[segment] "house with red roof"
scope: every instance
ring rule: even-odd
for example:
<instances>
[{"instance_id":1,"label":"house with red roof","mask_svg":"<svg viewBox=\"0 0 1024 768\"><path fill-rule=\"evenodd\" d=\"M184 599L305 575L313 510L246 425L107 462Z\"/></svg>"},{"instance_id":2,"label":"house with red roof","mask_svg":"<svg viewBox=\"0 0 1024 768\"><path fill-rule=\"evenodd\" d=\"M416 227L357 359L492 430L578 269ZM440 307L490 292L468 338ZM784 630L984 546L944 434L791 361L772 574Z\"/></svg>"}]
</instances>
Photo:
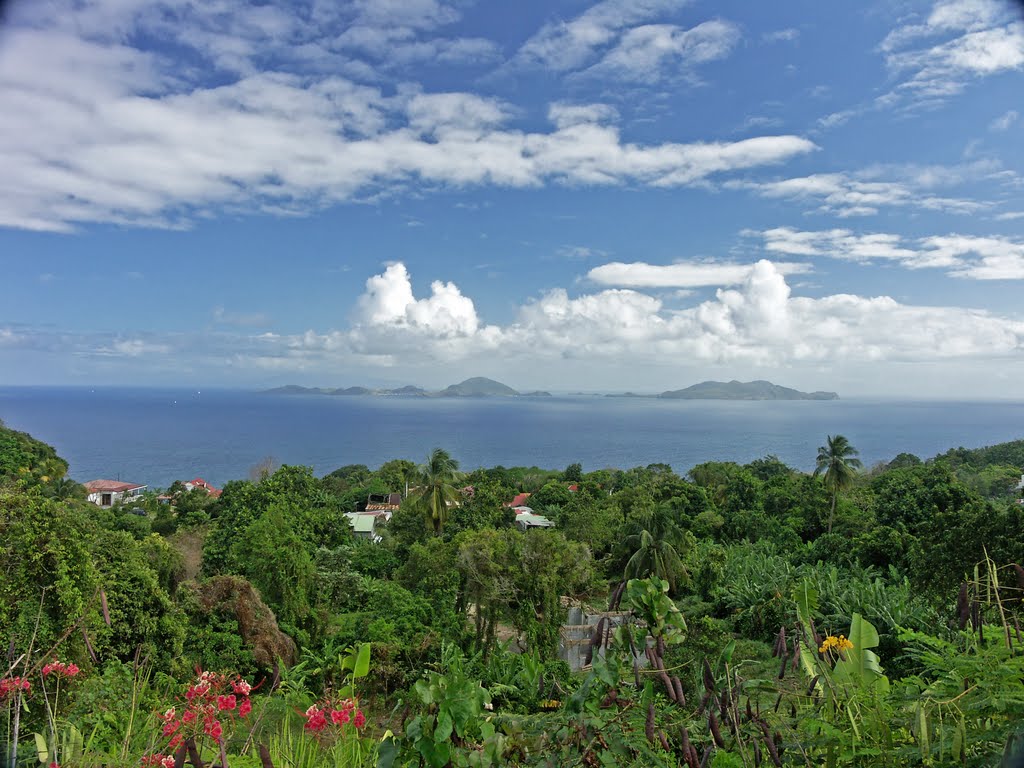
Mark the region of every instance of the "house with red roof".
<instances>
[{"instance_id":1,"label":"house with red roof","mask_svg":"<svg viewBox=\"0 0 1024 768\"><path fill-rule=\"evenodd\" d=\"M221 496L222 490L215 487L199 476L189 481L176 481L184 490L184 492L189 492L196 489L201 489L206 491L208 497L215 499ZM166 493L156 497L160 503L167 504L173 503L180 490L177 490L173 493Z\"/></svg>"},{"instance_id":2,"label":"house with red roof","mask_svg":"<svg viewBox=\"0 0 1024 768\"><path fill-rule=\"evenodd\" d=\"M87 493L87 500L102 508L108 508L116 504L128 501L141 495L147 486L141 484L129 483L113 480L100 479L83 483Z\"/></svg>"},{"instance_id":3,"label":"house with red roof","mask_svg":"<svg viewBox=\"0 0 1024 768\"><path fill-rule=\"evenodd\" d=\"M222 490L216 488L200 477L197 477L189 481L182 483L187 491L191 491L197 488L205 489L209 497L217 498L221 495Z\"/></svg>"},{"instance_id":4,"label":"house with red roof","mask_svg":"<svg viewBox=\"0 0 1024 768\"><path fill-rule=\"evenodd\" d=\"M516 508L517 507L525 507L529 498L532 494L528 492L524 492L516 495L511 502L506 502L503 506Z\"/></svg>"}]
</instances>

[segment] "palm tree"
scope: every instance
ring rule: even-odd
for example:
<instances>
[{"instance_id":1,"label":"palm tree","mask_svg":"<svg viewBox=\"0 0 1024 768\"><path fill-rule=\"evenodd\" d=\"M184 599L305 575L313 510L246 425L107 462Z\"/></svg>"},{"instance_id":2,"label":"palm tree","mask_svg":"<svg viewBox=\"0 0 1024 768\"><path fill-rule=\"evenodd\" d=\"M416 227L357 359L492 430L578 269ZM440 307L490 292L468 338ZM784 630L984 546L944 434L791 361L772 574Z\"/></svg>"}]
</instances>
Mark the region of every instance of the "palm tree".
<instances>
[{"instance_id":1,"label":"palm tree","mask_svg":"<svg viewBox=\"0 0 1024 768\"><path fill-rule=\"evenodd\" d=\"M856 475L856 471L862 467L862 462L856 458L858 452L843 435L827 436L827 445L819 447L814 476L823 475L825 487L831 492L832 498L828 524L828 533L832 532L834 517L838 494L850 486Z\"/></svg>"},{"instance_id":2,"label":"palm tree","mask_svg":"<svg viewBox=\"0 0 1024 768\"><path fill-rule=\"evenodd\" d=\"M680 556L681 551L684 555L687 542L686 534L681 532L665 511L658 509L648 515L640 533L626 538L626 544L636 548L625 567L624 579L641 578L656 576L668 582L671 591L675 593L679 578L685 581L688 577Z\"/></svg>"},{"instance_id":3,"label":"palm tree","mask_svg":"<svg viewBox=\"0 0 1024 768\"><path fill-rule=\"evenodd\" d=\"M49 494L55 499L63 501L71 499L84 499L86 495L84 487L69 478L58 478L52 482L49 488Z\"/></svg>"},{"instance_id":4,"label":"palm tree","mask_svg":"<svg viewBox=\"0 0 1024 768\"><path fill-rule=\"evenodd\" d=\"M410 500L422 512L433 529L435 535L439 534L447 519L449 506L459 503L460 491L453 484L460 476L458 469L458 462L445 451L436 447L431 453L425 465L420 468L421 485L410 493Z\"/></svg>"}]
</instances>

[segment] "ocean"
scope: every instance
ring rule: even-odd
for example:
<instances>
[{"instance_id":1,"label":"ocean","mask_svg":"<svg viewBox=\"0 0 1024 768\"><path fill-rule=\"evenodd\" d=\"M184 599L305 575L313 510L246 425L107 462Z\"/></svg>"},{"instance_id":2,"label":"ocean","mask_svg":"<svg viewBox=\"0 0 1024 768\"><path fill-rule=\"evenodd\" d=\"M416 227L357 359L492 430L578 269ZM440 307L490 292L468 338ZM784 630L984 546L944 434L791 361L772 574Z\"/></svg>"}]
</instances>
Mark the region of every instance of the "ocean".
<instances>
[{"instance_id":1,"label":"ocean","mask_svg":"<svg viewBox=\"0 0 1024 768\"><path fill-rule=\"evenodd\" d=\"M358 463L374 467L397 457L422 462L434 447L446 448L466 469L499 465L560 469L579 461L585 470L667 463L681 475L700 462L714 460L746 462L772 453L793 467L809 471L827 435L844 434L858 450L866 467L907 451L925 459L954 447L975 447L1024 438L1024 402L955 402L848 399L833 401L692 401L586 396L531 398L432 399L385 397L275 396L242 391L184 389L0 387L0 417L7 426L24 431L54 446L70 465L69 475L80 482L105 477L161 487L200 475L218 487L230 479L247 479L250 468L268 456L283 464L309 465L321 476L343 465Z\"/></svg>"}]
</instances>

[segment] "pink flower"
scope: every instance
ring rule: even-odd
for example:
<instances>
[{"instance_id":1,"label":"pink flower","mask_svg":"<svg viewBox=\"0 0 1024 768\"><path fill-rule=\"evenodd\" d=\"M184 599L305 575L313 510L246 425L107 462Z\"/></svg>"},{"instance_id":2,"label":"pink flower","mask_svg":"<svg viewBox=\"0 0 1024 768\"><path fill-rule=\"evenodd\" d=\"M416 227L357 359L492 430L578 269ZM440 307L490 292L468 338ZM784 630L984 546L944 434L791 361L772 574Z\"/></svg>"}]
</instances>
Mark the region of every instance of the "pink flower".
<instances>
[{"instance_id":1,"label":"pink flower","mask_svg":"<svg viewBox=\"0 0 1024 768\"><path fill-rule=\"evenodd\" d=\"M221 723L217 720L211 719L206 722L204 729L204 733L219 742L223 731Z\"/></svg>"},{"instance_id":2,"label":"pink flower","mask_svg":"<svg viewBox=\"0 0 1024 768\"><path fill-rule=\"evenodd\" d=\"M161 760L159 764L162 768L174 768L175 763L175 759L172 755L168 755Z\"/></svg>"},{"instance_id":3,"label":"pink flower","mask_svg":"<svg viewBox=\"0 0 1024 768\"><path fill-rule=\"evenodd\" d=\"M343 725L349 722L349 711L345 709L340 710L332 710L330 715L333 723L338 726Z\"/></svg>"},{"instance_id":4,"label":"pink flower","mask_svg":"<svg viewBox=\"0 0 1024 768\"><path fill-rule=\"evenodd\" d=\"M232 687L235 693L245 696L248 696L252 689L252 686L244 680L238 680L236 681L232 681Z\"/></svg>"},{"instance_id":5,"label":"pink flower","mask_svg":"<svg viewBox=\"0 0 1024 768\"><path fill-rule=\"evenodd\" d=\"M210 686L208 682L203 681L192 686L185 692L185 697L189 702L198 697L201 698L206 696L210 690Z\"/></svg>"},{"instance_id":6,"label":"pink flower","mask_svg":"<svg viewBox=\"0 0 1024 768\"><path fill-rule=\"evenodd\" d=\"M165 721L165 725L163 727L163 735L166 737L170 736L175 733L178 729L180 725L179 721L175 719Z\"/></svg>"},{"instance_id":7,"label":"pink flower","mask_svg":"<svg viewBox=\"0 0 1024 768\"><path fill-rule=\"evenodd\" d=\"M65 676L70 677L74 677L79 674L80 670L78 666L72 663L66 666L64 672Z\"/></svg>"},{"instance_id":8,"label":"pink flower","mask_svg":"<svg viewBox=\"0 0 1024 768\"><path fill-rule=\"evenodd\" d=\"M358 729L363 727L365 723L365 717L361 711L362 710L357 710L353 718L353 725Z\"/></svg>"},{"instance_id":9,"label":"pink flower","mask_svg":"<svg viewBox=\"0 0 1024 768\"><path fill-rule=\"evenodd\" d=\"M3 699L19 690L29 693L31 692L31 682L19 676L0 679L0 699Z\"/></svg>"},{"instance_id":10,"label":"pink flower","mask_svg":"<svg viewBox=\"0 0 1024 768\"><path fill-rule=\"evenodd\" d=\"M314 704L306 710L305 715L307 721L304 727L309 730L315 732L322 731L327 725L325 713Z\"/></svg>"},{"instance_id":11,"label":"pink flower","mask_svg":"<svg viewBox=\"0 0 1024 768\"><path fill-rule=\"evenodd\" d=\"M238 714L242 717L246 717L251 710L252 706L251 702L248 698L244 698L238 707Z\"/></svg>"},{"instance_id":12,"label":"pink flower","mask_svg":"<svg viewBox=\"0 0 1024 768\"><path fill-rule=\"evenodd\" d=\"M183 743L184 739L183 735L180 733L176 733L170 740L168 744L168 748L172 750L176 749L178 747Z\"/></svg>"},{"instance_id":13,"label":"pink flower","mask_svg":"<svg viewBox=\"0 0 1024 768\"><path fill-rule=\"evenodd\" d=\"M233 695L222 695L217 697L217 706L220 711L227 711L234 710L236 706L236 696L232 694Z\"/></svg>"},{"instance_id":14,"label":"pink flower","mask_svg":"<svg viewBox=\"0 0 1024 768\"><path fill-rule=\"evenodd\" d=\"M197 716L194 711L189 710L184 713L182 717L182 723L186 724L190 724L195 722Z\"/></svg>"}]
</instances>

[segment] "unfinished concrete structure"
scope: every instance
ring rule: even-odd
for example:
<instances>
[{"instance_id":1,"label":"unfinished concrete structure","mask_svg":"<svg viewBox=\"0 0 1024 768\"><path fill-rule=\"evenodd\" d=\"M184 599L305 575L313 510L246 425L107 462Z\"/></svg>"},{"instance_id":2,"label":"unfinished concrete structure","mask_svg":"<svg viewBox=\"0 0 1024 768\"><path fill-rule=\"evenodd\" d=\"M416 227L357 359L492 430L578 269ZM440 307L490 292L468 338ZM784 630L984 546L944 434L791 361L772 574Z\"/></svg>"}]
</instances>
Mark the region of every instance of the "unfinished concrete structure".
<instances>
[{"instance_id":1,"label":"unfinished concrete structure","mask_svg":"<svg viewBox=\"0 0 1024 768\"><path fill-rule=\"evenodd\" d=\"M604 634L604 638L596 652L596 656L604 656L611 635L615 628L634 618L631 611L601 612L587 613L579 606L570 606L566 624L560 629L559 657L568 664L574 672L588 667L587 660L596 628L602 619L606 619ZM639 654L637 660L641 666L646 666L648 661L642 650L638 649Z\"/></svg>"}]
</instances>

